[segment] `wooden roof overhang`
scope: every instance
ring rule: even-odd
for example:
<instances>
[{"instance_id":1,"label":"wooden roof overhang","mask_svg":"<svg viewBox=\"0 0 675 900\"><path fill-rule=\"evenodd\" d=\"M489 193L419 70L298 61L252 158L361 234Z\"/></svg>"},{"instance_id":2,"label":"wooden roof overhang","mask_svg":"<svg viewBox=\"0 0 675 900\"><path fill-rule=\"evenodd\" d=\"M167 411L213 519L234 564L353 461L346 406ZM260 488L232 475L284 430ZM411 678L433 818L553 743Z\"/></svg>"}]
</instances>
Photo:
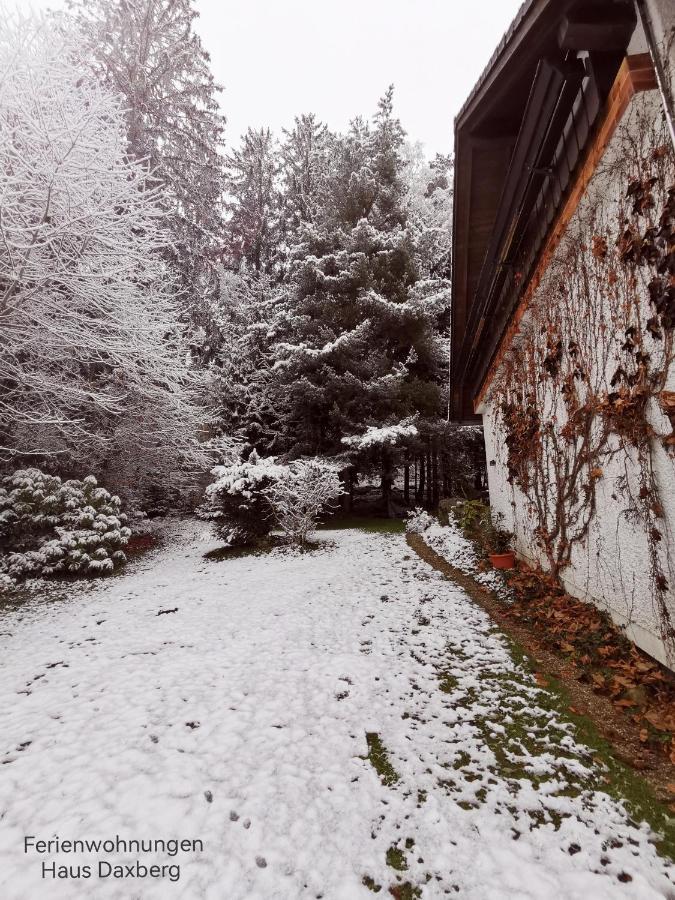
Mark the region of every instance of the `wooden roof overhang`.
<instances>
[{"instance_id":1,"label":"wooden roof overhang","mask_svg":"<svg viewBox=\"0 0 675 900\"><path fill-rule=\"evenodd\" d=\"M452 312L451 335L451 395L453 418L462 421L475 420L474 403L504 332L538 258L539 251L572 183L573 175L592 134L637 22L631 1L620 0L527 0L455 121L455 159Z\"/></svg>"}]
</instances>

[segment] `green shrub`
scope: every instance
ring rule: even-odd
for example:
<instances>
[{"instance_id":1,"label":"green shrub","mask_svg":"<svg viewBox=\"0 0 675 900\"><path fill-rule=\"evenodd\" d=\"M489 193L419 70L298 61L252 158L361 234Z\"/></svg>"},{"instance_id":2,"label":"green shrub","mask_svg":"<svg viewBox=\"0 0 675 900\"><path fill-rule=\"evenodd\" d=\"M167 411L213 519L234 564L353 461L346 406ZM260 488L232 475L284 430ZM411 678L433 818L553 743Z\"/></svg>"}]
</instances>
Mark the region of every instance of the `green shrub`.
<instances>
[{"instance_id":1,"label":"green shrub","mask_svg":"<svg viewBox=\"0 0 675 900\"><path fill-rule=\"evenodd\" d=\"M14 582L30 577L69 573L93 575L106 574L126 560L123 550L130 536L120 499L99 486L92 475L84 479L63 481L36 468L30 468L17 471L3 478L0 484L0 574Z\"/></svg>"},{"instance_id":2,"label":"green shrub","mask_svg":"<svg viewBox=\"0 0 675 900\"><path fill-rule=\"evenodd\" d=\"M481 501L477 500L467 500L456 503L452 509L452 516L465 537L479 545L485 553L505 553L512 547L513 534L503 527L503 515L499 513L492 514L489 506Z\"/></svg>"},{"instance_id":3,"label":"green shrub","mask_svg":"<svg viewBox=\"0 0 675 900\"><path fill-rule=\"evenodd\" d=\"M254 450L245 461L215 467L211 472L217 480L206 488L205 502L199 512L202 517L213 522L218 533L228 547L238 547L249 546L268 534L274 525L274 516L272 506L266 492L277 480L286 474L285 467L276 465L273 458L260 458Z\"/></svg>"},{"instance_id":4,"label":"green shrub","mask_svg":"<svg viewBox=\"0 0 675 900\"><path fill-rule=\"evenodd\" d=\"M480 500L463 500L456 503L452 509L453 518L464 535L467 539L482 543L482 536L490 522L490 507Z\"/></svg>"}]
</instances>

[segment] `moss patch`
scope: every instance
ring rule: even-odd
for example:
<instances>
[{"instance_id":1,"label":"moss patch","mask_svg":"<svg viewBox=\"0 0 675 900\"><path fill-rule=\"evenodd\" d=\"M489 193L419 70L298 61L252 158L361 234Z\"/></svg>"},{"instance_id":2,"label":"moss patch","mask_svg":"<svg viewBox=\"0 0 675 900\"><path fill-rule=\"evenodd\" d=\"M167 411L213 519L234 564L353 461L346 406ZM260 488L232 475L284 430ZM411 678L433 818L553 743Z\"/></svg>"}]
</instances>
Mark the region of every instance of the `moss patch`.
<instances>
[{"instance_id":1,"label":"moss patch","mask_svg":"<svg viewBox=\"0 0 675 900\"><path fill-rule=\"evenodd\" d=\"M366 758L368 759L378 774L382 782L386 786L391 786L397 783L400 779L400 777L390 762L385 748L379 735L373 732L368 732L366 738L369 752Z\"/></svg>"},{"instance_id":2,"label":"moss patch","mask_svg":"<svg viewBox=\"0 0 675 900\"><path fill-rule=\"evenodd\" d=\"M374 879L367 875L365 875L362 880L362 883L370 890L374 893L378 893L382 890L382 886L376 883Z\"/></svg>"},{"instance_id":3,"label":"moss patch","mask_svg":"<svg viewBox=\"0 0 675 900\"><path fill-rule=\"evenodd\" d=\"M398 871L404 871L408 868L405 853L403 850L394 845L393 845L386 851L386 863L392 868Z\"/></svg>"}]
</instances>

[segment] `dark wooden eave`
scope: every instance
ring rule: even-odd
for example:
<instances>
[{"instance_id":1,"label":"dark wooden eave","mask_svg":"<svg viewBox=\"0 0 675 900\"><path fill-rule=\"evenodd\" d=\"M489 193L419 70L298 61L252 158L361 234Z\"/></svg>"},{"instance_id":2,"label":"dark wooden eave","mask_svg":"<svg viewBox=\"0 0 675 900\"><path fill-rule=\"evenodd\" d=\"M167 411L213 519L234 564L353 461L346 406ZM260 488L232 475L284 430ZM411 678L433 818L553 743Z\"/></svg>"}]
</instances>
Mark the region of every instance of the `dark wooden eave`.
<instances>
[{"instance_id":1,"label":"dark wooden eave","mask_svg":"<svg viewBox=\"0 0 675 900\"><path fill-rule=\"evenodd\" d=\"M451 376L452 408L454 418L468 422L474 415L473 404L502 335L564 196L622 60L636 23L631 3L621 0L527 0L455 121L455 168ZM604 29L602 49L598 51L599 29Z\"/></svg>"}]
</instances>

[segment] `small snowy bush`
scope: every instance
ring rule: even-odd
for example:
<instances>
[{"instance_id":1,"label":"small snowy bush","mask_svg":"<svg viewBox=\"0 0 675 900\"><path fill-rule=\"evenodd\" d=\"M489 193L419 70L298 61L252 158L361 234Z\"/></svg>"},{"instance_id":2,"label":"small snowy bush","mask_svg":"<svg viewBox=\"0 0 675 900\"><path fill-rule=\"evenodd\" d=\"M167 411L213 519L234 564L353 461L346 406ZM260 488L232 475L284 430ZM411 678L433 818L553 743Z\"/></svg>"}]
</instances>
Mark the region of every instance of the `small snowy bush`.
<instances>
[{"instance_id":1,"label":"small snowy bush","mask_svg":"<svg viewBox=\"0 0 675 900\"><path fill-rule=\"evenodd\" d=\"M287 467L286 474L270 485L265 492L273 510L277 523L284 532L288 540L294 543L305 544L309 533L315 528L318 516L330 503L343 493L338 475L334 468L317 460L295 462Z\"/></svg>"},{"instance_id":2,"label":"small snowy bush","mask_svg":"<svg viewBox=\"0 0 675 900\"><path fill-rule=\"evenodd\" d=\"M422 508L418 507L408 513L406 523L406 532L421 534L429 528L435 521L433 517Z\"/></svg>"},{"instance_id":3,"label":"small snowy bush","mask_svg":"<svg viewBox=\"0 0 675 900\"><path fill-rule=\"evenodd\" d=\"M15 471L0 482L0 580L15 582L27 577L45 576L61 573L74 573L91 575L106 574L126 560L123 550L130 536L120 499L99 486L92 475L84 479L63 481L36 468Z\"/></svg>"},{"instance_id":4,"label":"small snowy bush","mask_svg":"<svg viewBox=\"0 0 675 900\"><path fill-rule=\"evenodd\" d=\"M240 461L230 465L217 466L211 471L217 480L206 488L206 500L199 514L213 522L220 537L231 547L248 546L268 534L273 526L273 512L266 492L269 487L286 474L286 467L275 464L274 458L260 458L254 449L246 461Z\"/></svg>"}]
</instances>

